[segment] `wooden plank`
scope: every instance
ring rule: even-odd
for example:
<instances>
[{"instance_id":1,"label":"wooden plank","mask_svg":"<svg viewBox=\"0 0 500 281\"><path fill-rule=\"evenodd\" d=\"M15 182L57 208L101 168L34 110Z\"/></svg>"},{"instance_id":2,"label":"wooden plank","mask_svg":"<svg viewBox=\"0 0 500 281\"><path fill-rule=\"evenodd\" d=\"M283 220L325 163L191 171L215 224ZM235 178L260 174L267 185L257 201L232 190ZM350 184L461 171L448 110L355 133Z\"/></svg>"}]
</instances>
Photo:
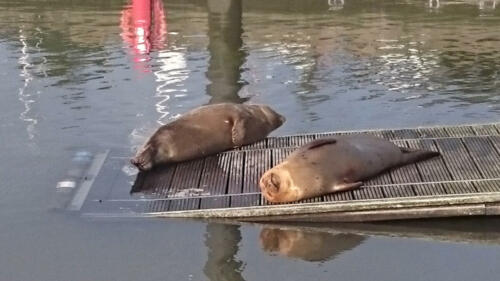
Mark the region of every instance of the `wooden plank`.
<instances>
[{"instance_id":1,"label":"wooden plank","mask_svg":"<svg viewBox=\"0 0 500 281\"><path fill-rule=\"evenodd\" d=\"M131 192L140 192L144 194L152 195L158 197L168 197L168 190L171 184L176 168L176 166L162 166L164 167L159 167L146 172L140 172L137 177L137 178L132 187Z\"/></svg>"},{"instance_id":2,"label":"wooden plank","mask_svg":"<svg viewBox=\"0 0 500 281\"><path fill-rule=\"evenodd\" d=\"M384 132L380 130L372 130L364 132L366 134L371 135L382 138L387 139L391 139L387 137L387 134L384 134Z\"/></svg>"},{"instance_id":3,"label":"wooden plank","mask_svg":"<svg viewBox=\"0 0 500 281\"><path fill-rule=\"evenodd\" d=\"M375 199L384 198L384 194L381 188L382 187L374 186L362 186L362 187L352 191L353 192L353 196L355 200L360 200Z\"/></svg>"},{"instance_id":4,"label":"wooden plank","mask_svg":"<svg viewBox=\"0 0 500 281\"><path fill-rule=\"evenodd\" d=\"M323 196L323 200L324 202L335 201L343 201L354 200L354 195L352 191L346 191L344 192L340 192L329 194Z\"/></svg>"},{"instance_id":5,"label":"wooden plank","mask_svg":"<svg viewBox=\"0 0 500 281\"><path fill-rule=\"evenodd\" d=\"M216 197L211 197L201 198L200 207L200 209L224 208L228 208L230 205L230 200L229 196L220 196Z\"/></svg>"},{"instance_id":6,"label":"wooden plank","mask_svg":"<svg viewBox=\"0 0 500 281\"><path fill-rule=\"evenodd\" d=\"M228 153L218 155L206 158L204 163L203 172L200 182L199 188L211 195L223 194L227 193L231 163L231 158L232 154ZM224 208L229 207L229 203L230 201L228 197L211 197L209 198L202 198L200 204L200 208L204 209L213 208Z\"/></svg>"},{"instance_id":7,"label":"wooden plank","mask_svg":"<svg viewBox=\"0 0 500 281\"><path fill-rule=\"evenodd\" d=\"M473 182L473 184L478 191L479 192L500 192L500 180L491 180L487 181L477 181Z\"/></svg>"},{"instance_id":8,"label":"wooden plank","mask_svg":"<svg viewBox=\"0 0 500 281\"><path fill-rule=\"evenodd\" d=\"M271 166L273 167L284 161L295 149L291 148L285 148L281 149L272 149L271 152L272 161L271 162Z\"/></svg>"},{"instance_id":9,"label":"wooden plank","mask_svg":"<svg viewBox=\"0 0 500 281\"><path fill-rule=\"evenodd\" d=\"M267 148L267 139L263 139L263 140L258 141L252 144L242 146L237 150L248 150L259 149L263 149Z\"/></svg>"},{"instance_id":10,"label":"wooden plank","mask_svg":"<svg viewBox=\"0 0 500 281\"><path fill-rule=\"evenodd\" d=\"M386 172L375 177L371 178L364 182L364 184L365 186L382 185L392 184L393 183L391 178L390 173Z\"/></svg>"},{"instance_id":11,"label":"wooden plank","mask_svg":"<svg viewBox=\"0 0 500 281\"><path fill-rule=\"evenodd\" d=\"M435 127L435 128L430 127L432 128L421 128L417 129L417 133L419 134L421 138L436 138L449 137L449 136L448 132L443 129L445 128L439 128Z\"/></svg>"},{"instance_id":12,"label":"wooden plank","mask_svg":"<svg viewBox=\"0 0 500 281\"><path fill-rule=\"evenodd\" d=\"M481 136L498 135L499 133L499 132L495 127L494 125L475 125L477 126L472 126L472 128L476 134L476 135Z\"/></svg>"},{"instance_id":13,"label":"wooden plank","mask_svg":"<svg viewBox=\"0 0 500 281\"><path fill-rule=\"evenodd\" d=\"M478 179L482 177L481 176L461 140L457 138L452 138L448 139L439 139L435 140L436 144L438 148L442 154L441 157L443 158L448 170L452 175L453 179L458 180Z\"/></svg>"},{"instance_id":14,"label":"wooden plank","mask_svg":"<svg viewBox=\"0 0 500 281\"><path fill-rule=\"evenodd\" d=\"M290 139L287 137L272 137L268 139L267 143L267 147L270 148L277 148L290 147Z\"/></svg>"},{"instance_id":15,"label":"wooden plank","mask_svg":"<svg viewBox=\"0 0 500 281\"><path fill-rule=\"evenodd\" d=\"M271 165L271 150L255 150L245 152L245 159L244 172L243 189L243 193L259 192L258 182L263 173L269 169Z\"/></svg>"},{"instance_id":16,"label":"wooden plank","mask_svg":"<svg viewBox=\"0 0 500 281\"><path fill-rule=\"evenodd\" d=\"M299 201L298 203L313 203L322 202L322 196L317 196L319 197L315 197Z\"/></svg>"},{"instance_id":17,"label":"wooden plank","mask_svg":"<svg viewBox=\"0 0 500 281\"><path fill-rule=\"evenodd\" d=\"M315 138L315 136L311 134L306 134L308 135L293 136L289 137L289 145L294 148L299 147L308 143L314 140Z\"/></svg>"},{"instance_id":18,"label":"wooden plank","mask_svg":"<svg viewBox=\"0 0 500 281\"><path fill-rule=\"evenodd\" d=\"M399 168L392 170L390 174L392 179L393 183L397 184L400 183L415 183L423 181L419 174L416 164L410 164Z\"/></svg>"},{"instance_id":19,"label":"wooden plank","mask_svg":"<svg viewBox=\"0 0 500 281\"><path fill-rule=\"evenodd\" d=\"M177 193L185 189L198 189L199 183L203 169L202 170L204 159L198 159L192 161L182 162L177 164L175 173L173 177L172 182L167 192L169 197L173 196L175 197Z\"/></svg>"},{"instance_id":20,"label":"wooden plank","mask_svg":"<svg viewBox=\"0 0 500 281\"><path fill-rule=\"evenodd\" d=\"M419 135L418 134L415 130L407 129L398 129L396 130L392 130L392 133L394 137L393 139L397 140L398 139L413 139L418 138Z\"/></svg>"},{"instance_id":21,"label":"wooden plank","mask_svg":"<svg viewBox=\"0 0 500 281\"><path fill-rule=\"evenodd\" d=\"M341 135L348 135L353 133L351 132L328 132L324 133L319 133L315 134L315 139L319 139L331 137Z\"/></svg>"},{"instance_id":22,"label":"wooden plank","mask_svg":"<svg viewBox=\"0 0 500 281\"><path fill-rule=\"evenodd\" d=\"M211 195L218 194L226 194L226 192L229 175L231 160L231 154L227 153L218 155L207 157L204 162L199 188L207 192Z\"/></svg>"},{"instance_id":23,"label":"wooden plank","mask_svg":"<svg viewBox=\"0 0 500 281\"><path fill-rule=\"evenodd\" d=\"M302 222L306 223L313 222L361 222L374 221L397 220L409 219L432 218L449 217L486 215L486 209L485 204L468 204L466 205L454 206L428 207L401 209L394 209L371 211L351 211L330 213L316 214L313 216L310 214L299 214L276 216L252 217L241 219L241 221L262 222L272 221L277 222Z\"/></svg>"},{"instance_id":24,"label":"wooden plank","mask_svg":"<svg viewBox=\"0 0 500 281\"><path fill-rule=\"evenodd\" d=\"M226 194L238 194L242 192L243 180L244 153L232 153L231 156L229 175L227 190Z\"/></svg>"},{"instance_id":25,"label":"wooden plank","mask_svg":"<svg viewBox=\"0 0 500 281\"><path fill-rule=\"evenodd\" d=\"M243 170L245 157L245 153L233 153L231 159L231 165L227 189L227 194L241 194L243 187ZM238 196L230 197L230 206L241 206L245 203L242 202L238 202L242 199Z\"/></svg>"},{"instance_id":26,"label":"wooden plank","mask_svg":"<svg viewBox=\"0 0 500 281\"><path fill-rule=\"evenodd\" d=\"M414 189L416 195L419 196L430 196L443 195L448 193L444 190L444 189L441 184L433 183L429 184L419 184L413 185L413 191Z\"/></svg>"},{"instance_id":27,"label":"wooden plank","mask_svg":"<svg viewBox=\"0 0 500 281\"><path fill-rule=\"evenodd\" d=\"M454 137L458 137L475 136L476 134L472 127L468 126L458 126L456 127L448 127L444 128L447 132L449 136Z\"/></svg>"},{"instance_id":28,"label":"wooden plank","mask_svg":"<svg viewBox=\"0 0 500 281\"><path fill-rule=\"evenodd\" d=\"M403 197L407 197L414 196L416 195L411 185L394 185L390 186L383 186L382 189L384 193L386 198Z\"/></svg>"},{"instance_id":29,"label":"wooden plank","mask_svg":"<svg viewBox=\"0 0 500 281\"><path fill-rule=\"evenodd\" d=\"M194 210L198 210L200 205L200 198L190 198L186 199L171 199L171 200L168 206L168 211L179 211Z\"/></svg>"},{"instance_id":30,"label":"wooden plank","mask_svg":"<svg viewBox=\"0 0 500 281\"><path fill-rule=\"evenodd\" d=\"M390 175L393 183L397 184L398 183L412 183L421 182L423 178L421 178L418 170L416 164L410 164L392 170L390 171ZM405 141L398 140L394 140L393 142L400 147L408 147L408 143Z\"/></svg>"},{"instance_id":31,"label":"wooden plank","mask_svg":"<svg viewBox=\"0 0 500 281\"><path fill-rule=\"evenodd\" d=\"M166 217L190 217L207 218L212 217L240 219L264 216L288 216L294 214L309 214L311 217L325 213L336 212L380 211L390 209L390 210L450 206L454 206L491 203L500 202L500 193L473 193L469 194L462 194L456 195L450 194L442 196L410 197L377 199L371 200L358 200L329 203L289 204L268 206L264 208L261 206L248 206L244 208L215 209L211 210L196 210L184 212L163 213L158 215Z\"/></svg>"},{"instance_id":32,"label":"wooden plank","mask_svg":"<svg viewBox=\"0 0 500 281\"><path fill-rule=\"evenodd\" d=\"M484 178L500 178L500 156L497 152L495 148L487 137L467 137L462 139L466 147L474 162L479 169L479 171Z\"/></svg>"},{"instance_id":33,"label":"wooden plank","mask_svg":"<svg viewBox=\"0 0 500 281\"><path fill-rule=\"evenodd\" d=\"M500 136L490 136L489 138L495 148L500 155Z\"/></svg>"},{"instance_id":34,"label":"wooden plank","mask_svg":"<svg viewBox=\"0 0 500 281\"><path fill-rule=\"evenodd\" d=\"M394 140L396 138L391 130L383 130L381 131L380 131L382 139L383 138L389 140Z\"/></svg>"},{"instance_id":35,"label":"wooden plank","mask_svg":"<svg viewBox=\"0 0 500 281\"><path fill-rule=\"evenodd\" d=\"M230 202L231 208L240 207L248 207L259 206L260 204L260 194L250 194L246 195L234 195L230 197Z\"/></svg>"},{"instance_id":36,"label":"wooden plank","mask_svg":"<svg viewBox=\"0 0 500 281\"><path fill-rule=\"evenodd\" d=\"M443 157L436 157L434 158L416 163L416 165L423 182L429 182L446 181L453 180L449 172L444 163ZM408 140L407 142L410 148L417 149L423 149L435 151L439 151L435 144L433 140Z\"/></svg>"},{"instance_id":37,"label":"wooden plank","mask_svg":"<svg viewBox=\"0 0 500 281\"><path fill-rule=\"evenodd\" d=\"M442 183L443 188L446 192L448 194L459 194L476 193L477 191L473 184L469 182L451 182L447 183Z\"/></svg>"},{"instance_id":38,"label":"wooden plank","mask_svg":"<svg viewBox=\"0 0 500 281\"><path fill-rule=\"evenodd\" d=\"M169 207L171 200L167 200L165 199L163 200L153 200L149 202L147 207L146 208L147 212L164 212L169 210Z\"/></svg>"}]
</instances>

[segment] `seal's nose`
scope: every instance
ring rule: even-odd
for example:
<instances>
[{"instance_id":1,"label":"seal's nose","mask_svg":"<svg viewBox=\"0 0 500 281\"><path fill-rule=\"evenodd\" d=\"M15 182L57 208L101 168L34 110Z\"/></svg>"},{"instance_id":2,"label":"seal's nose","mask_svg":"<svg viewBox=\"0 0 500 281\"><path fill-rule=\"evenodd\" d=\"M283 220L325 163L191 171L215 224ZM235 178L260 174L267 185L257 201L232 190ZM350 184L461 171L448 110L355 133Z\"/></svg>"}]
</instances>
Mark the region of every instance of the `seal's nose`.
<instances>
[{"instance_id":1,"label":"seal's nose","mask_svg":"<svg viewBox=\"0 0 500 281\"><path fill-rule=\"evenodd\" d=\"M280 115L280 121L282 125L286 120L286 118L284 116Z\"/></svg>"},{"instance_id":2,"label":"seal's nose","mask_svg":"<svg viewBox=\"0 0 500 281\"><path fill-rule=\"evenodd\" d=\"M137 157L133 157L135 158L130 159L130 163L137 167L140 171L145 171L149 169L150 168L149 165L146 164Z\"/></svg>"}]
</instances>

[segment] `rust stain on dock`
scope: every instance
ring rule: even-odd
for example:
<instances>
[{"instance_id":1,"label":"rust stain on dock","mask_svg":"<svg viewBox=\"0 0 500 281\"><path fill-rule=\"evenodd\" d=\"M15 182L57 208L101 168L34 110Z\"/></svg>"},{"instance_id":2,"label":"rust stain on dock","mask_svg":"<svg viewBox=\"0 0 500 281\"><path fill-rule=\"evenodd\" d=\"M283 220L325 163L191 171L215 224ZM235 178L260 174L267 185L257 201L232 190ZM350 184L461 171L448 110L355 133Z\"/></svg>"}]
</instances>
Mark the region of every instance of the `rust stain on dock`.
<instances>
[{"instance_id":1,"label":"rust stain on dock","mask_svg":"<svg viewBox=\"0 0 500 281\"><path fill-rule=\"evenodd\" d=\"M140 197L109 198L110 192L95 192L94 197L89 196L84 212L88 215L114 215L208 218L224 218L257 221L358 221L474 215L494 215L499 213L500 195L500 123L493 124L405 129L337 132L271 137L252 145L205 158L170 166L139 174L135 180L132 190L139 191ZM331 135L358 133L373 134L387 139L402 147L431 149L442 153L441 157L395 169L367 181L357 190L331 194L287 204L271 204L260 195L257 181L264 172L284 159L296 148L312 140ZM123 189L131 186L106 186L112 183L98 182L97 189ZM121 158L115 158L117 166Z\"/></svg>"}]
</instances>

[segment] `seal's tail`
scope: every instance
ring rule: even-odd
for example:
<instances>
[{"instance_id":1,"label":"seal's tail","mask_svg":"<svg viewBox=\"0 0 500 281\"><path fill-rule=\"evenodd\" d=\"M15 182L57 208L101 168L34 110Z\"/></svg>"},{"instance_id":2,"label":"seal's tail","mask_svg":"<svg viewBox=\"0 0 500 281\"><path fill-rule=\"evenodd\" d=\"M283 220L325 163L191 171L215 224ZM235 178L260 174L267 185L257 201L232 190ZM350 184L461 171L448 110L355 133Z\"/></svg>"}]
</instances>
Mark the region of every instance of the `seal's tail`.
<instances>
[{"instance_id":1,"label":"seal's tail","mask_svg":"<svg viewBox=\"0 0 500 281\"><path fill-rule=\"evenodd\" d=\"M401 166L402 165L404 165L417 162L420 161L426 160L430 158L435 157L440 155L440 153L435 151L421 150L414 150L406 148L400 148L403 153Z\"/></svg>"}]
</instances>

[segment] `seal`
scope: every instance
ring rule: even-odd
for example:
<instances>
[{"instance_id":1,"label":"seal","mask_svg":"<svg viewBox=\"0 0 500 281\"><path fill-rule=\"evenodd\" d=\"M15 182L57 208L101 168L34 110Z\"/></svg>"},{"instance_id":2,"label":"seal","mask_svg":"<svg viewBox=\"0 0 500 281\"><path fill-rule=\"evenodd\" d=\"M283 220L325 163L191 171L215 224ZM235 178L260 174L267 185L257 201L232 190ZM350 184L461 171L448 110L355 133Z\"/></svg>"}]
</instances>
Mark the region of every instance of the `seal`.
<instances>
[{"instance_id":1,"label":"seal","mask_svg":"<svg viewBox=\"0 0 500 281\"><path fill-rule=\"evenodd\" d=\"M130 161L142 171L148 170L157 165L178 162L195 159L256 142L266 137L269 133L283 124L286 119L266 105L250 105L224 103L202 106L188 112L176 120L157 129L144 145Z\"/></svg>"},{"instance_id":2,"label":"seal","mask_svg":"<svg viewBox=\"0 0 500 281\"><path fill-rule=\"evenodd\" d=\"M260 189L267 200L271 202L292 202L334 192L345 191L361 187L363 180L377 175L389 169L423 160L440 155L438 151L414 150L398 147L389 141L373 136L360 134L348 136L337 136L313 141L299 148L282 162L264 173L259 182Z\"/></svg>"}]
</instances>

